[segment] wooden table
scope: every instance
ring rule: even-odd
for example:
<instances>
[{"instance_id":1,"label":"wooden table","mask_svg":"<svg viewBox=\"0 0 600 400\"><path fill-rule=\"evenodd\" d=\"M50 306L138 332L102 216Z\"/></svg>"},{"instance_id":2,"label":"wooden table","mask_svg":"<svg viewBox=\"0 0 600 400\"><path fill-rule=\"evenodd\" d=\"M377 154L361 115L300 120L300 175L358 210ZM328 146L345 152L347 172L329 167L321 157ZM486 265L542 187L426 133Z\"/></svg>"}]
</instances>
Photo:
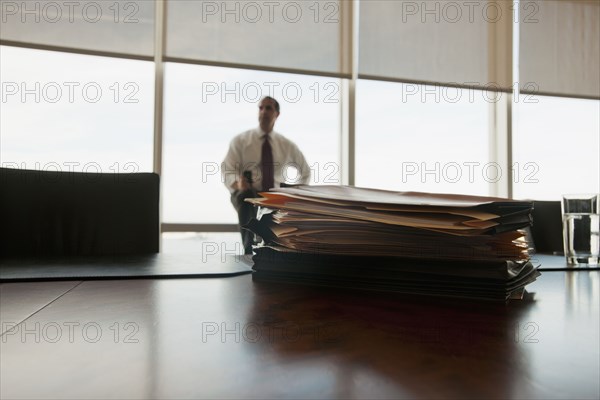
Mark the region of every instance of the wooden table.
<instances>
[{"instance_id":1,"label":"wooden table","mask_svg":"<svg viewBox=\"0 0 600 400\"><path fill-rule=\"evenodd\" d=\"M524 300L501 304L314 288L253 282L251 276L207 279L131 280L0 284L2 328L0 347L0 395L1 399L28 398L399 398L598 399L600 395L600 271L547 271L528 288L530 295Z\"/></svg>"}]
</instances>

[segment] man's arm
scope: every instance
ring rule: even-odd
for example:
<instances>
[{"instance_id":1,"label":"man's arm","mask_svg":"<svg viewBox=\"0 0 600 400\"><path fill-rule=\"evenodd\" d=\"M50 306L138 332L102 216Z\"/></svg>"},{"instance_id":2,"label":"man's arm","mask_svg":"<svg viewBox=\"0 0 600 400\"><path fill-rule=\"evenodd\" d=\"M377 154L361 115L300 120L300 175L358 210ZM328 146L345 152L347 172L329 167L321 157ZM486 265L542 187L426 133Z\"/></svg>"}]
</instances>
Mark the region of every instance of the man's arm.
<instances>
[{"instance_id":1,"label":"man's arm","mask_svg":"<svg viewBox=\"0 0 600 400\"><path fill-rule=\"evenodd\" d=\"M298 166L300 176L298 184L310 184L310 179L311 173L310 168L303 154L299 149L297 145L294 144L292 154L293 158L293 162Z\"/></svg>"},{"instance_id":2,"label":"man's arm","mask_svg":"<svg viewBox=\"0 0 600 400\"><path fill-rule=\"evenodd\" d=\"M240 148L235 137L231 142L226 156L221 165L221 174L223 183L231 193L238 189L238 178L240 175L239 166L242 164Z\"/></svg>"},{"instance_id":3,"label":"man's arm","mask_svg":"<svg viewBox=\"0 0 600 400\"><path fill-rule=\"evenodd\" d=\"M244 192L253 188L252 184L253 184L251 172L245 171L241 171L241 166L243 165L242 152L242 147L239 142L239 138L234 138L231 143L227 154L221 165L221 170L222 180L228 190L232 193L236 191Z\"/></svg>"}]
</instances>

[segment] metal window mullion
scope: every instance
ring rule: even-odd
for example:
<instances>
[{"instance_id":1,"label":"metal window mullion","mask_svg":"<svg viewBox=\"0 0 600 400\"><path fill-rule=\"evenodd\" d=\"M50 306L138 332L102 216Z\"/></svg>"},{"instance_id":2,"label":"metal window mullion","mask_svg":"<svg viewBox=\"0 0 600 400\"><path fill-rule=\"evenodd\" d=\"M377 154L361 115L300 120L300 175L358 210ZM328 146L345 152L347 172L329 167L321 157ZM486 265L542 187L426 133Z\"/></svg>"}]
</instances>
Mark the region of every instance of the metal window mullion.
<instances>
[{"instance_id":1,"label":"metal window mullion","mask_svg":"<svg viewBox=\"0 0 600 400\"><path fill-rule=\"evenodd\" d=\"M130 60L153 61L154 57L151 55L146 55L99 50L88 49L82 48L78 48L56 45L42 44L9 40L0 39L0 46L6 46L29 49L36 50L51 51L72 54L85 55L116 58Z\"/></svg>"},{"instance_id":2,"label":"metal window mullion","mask_svg":"<svg viewBox=\"0 0 600 400\"><path fill-rule=\"evenodd\" d=\"M498 163L500 175L497 180L491 179L489 183L490 194L494 196L507 197L512 197L512 109L511 105L512 99L512 91L501 95L496 101L490 102L489 109L490 118L489 129L489 158L492 163ZM488 22L488 80L499 87L507 89L512 86L513 72L513 18L503 18L495 23ZM487 0L503 10L503 15L511 15L510 10L511 4L495 0Z\"/></svg>"},{"instance_id":3,"label":"metal window mullion","mask_svg":"<svg viewBox=\"0 0 600 400\"><path fill-rule=\"evenodd\" d=\"M153 155L153 171L162 177L163 134L164 84L164 61L163 61L165 45L166 31L166 1L162 0L155 1L155 38L154 53L155 75L154 116ZM163 191L164 185L161 184L159 196L159 222L160 226L159 233L163 227L162 219Z\"/></svg>"},{"instance_id":4,"label":"metal window mullion","mask_svg":"<svg viewBox=\"0 0 600 400\"><path fill-rule=\"evenodd\" d=\"M356 133L356 85L358 77L358 28L359 0L350 1L342 2L342 29L341 33L342 37L341 60L345 72L348 67L350 70L350 79L342 83L343 88L340 107L342 122L341 138L340 142L342 171L342 184L355 185L356 171L355 145Z\"/></svg>"},{"instance_id":5,"label":"metal window mullion","mask_svg":"<svg viewBox=\"0 0 600 400\"><path fill-rule=\"evenodd\" d=\"M165 31L166 5L166 1L162 0L157 0L155 4L155 41L154 52L155 74L155 87L154 110L154 142L153 165L153 171L161 176L162 170L162 160L163 118L163 104L164 98L163 94L164 74L164 66L163 62L166 33Z\"/></svg>"}]
</instances>

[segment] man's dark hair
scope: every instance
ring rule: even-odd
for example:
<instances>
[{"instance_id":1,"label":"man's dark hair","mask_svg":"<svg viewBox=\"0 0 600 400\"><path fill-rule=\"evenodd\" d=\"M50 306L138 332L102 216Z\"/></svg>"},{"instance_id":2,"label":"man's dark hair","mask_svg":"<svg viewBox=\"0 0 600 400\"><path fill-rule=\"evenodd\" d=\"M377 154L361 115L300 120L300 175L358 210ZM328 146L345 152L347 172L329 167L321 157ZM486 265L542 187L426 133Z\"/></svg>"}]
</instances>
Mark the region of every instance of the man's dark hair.
<instances>
[{"instance_id":1,"label":"man's dark hair","mask_svg":"<svg viewBox=\"0 0 600 400\"><path fill-rule=\"evenodd\" d=\"M269 96L264 96L261 101L268 99L273 101L275 106L275 110L279 113L280 113L280 107L279 102L275 99Z\"/></svg>"}]
</instances>

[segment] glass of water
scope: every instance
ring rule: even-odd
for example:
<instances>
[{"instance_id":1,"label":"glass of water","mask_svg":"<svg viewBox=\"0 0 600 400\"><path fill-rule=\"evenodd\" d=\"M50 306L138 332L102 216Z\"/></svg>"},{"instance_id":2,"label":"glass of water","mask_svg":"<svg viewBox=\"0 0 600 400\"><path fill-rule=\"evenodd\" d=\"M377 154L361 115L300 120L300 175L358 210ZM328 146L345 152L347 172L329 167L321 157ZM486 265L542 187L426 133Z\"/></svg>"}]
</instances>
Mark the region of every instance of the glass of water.
<instances>
[{"instance_id":1,"label":"glass of water","mask_svg":"<svg viewBox=\"0 0 600 400\"><path fill-rule=\"evenodd\" d=\"M574 265L586 264L589 266L598 266L600 251L600 214L599 212L600 194L574 194L572 195L563 195L562 204L563 240L567 264Z\"/></svg>"}]
</instances>

